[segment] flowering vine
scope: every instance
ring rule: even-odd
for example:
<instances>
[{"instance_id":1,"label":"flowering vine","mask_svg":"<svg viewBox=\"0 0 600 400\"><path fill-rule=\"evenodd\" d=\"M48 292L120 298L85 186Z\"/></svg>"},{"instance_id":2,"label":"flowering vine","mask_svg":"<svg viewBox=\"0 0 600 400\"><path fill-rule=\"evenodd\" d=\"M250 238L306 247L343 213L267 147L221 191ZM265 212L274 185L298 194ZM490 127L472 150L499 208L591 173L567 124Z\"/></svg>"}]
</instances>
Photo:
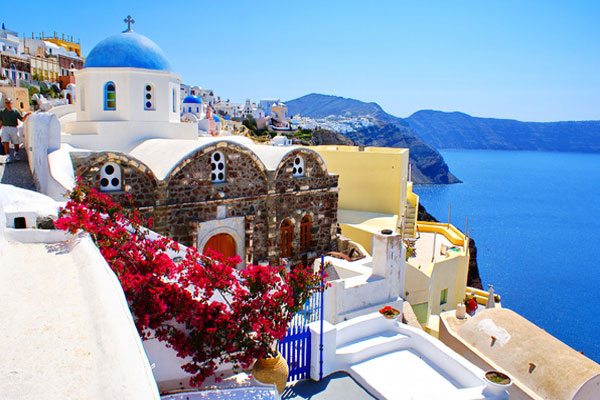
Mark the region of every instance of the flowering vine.
<instances>
[{"instance_id":1,"label":"flowering vine","mask_svg":"<svg viewBox=\"0 0 600 400\"><path fill-rule=\"evenodd\" d=\"M322 278L305 267L298 267L289 271L282 267L250 265L240 271L234 267L242 261L239 257L227 258L213 252L207 256L199 253L194 247L188 247L180 262L174 262L168 253L185 251L175 242L165 237L152 237L146 227L151 227L151 221L145 219L134 209L128 210L113 202L110 197L79 183L70 193L69 200L59 216L56 226L74 234L81 231L89 233L109 265L117 276L124 291L138 331L142 339L156 338L175 350L178 357L191 359L181 368L192 375L190 382L192 386L200 385L206 378L214 374L219 364L230 363L235 368L248 368L255 359L272 354L272 344L284 337L289 322L314 292L320 290Z\"/></svg>"}]
</instances>

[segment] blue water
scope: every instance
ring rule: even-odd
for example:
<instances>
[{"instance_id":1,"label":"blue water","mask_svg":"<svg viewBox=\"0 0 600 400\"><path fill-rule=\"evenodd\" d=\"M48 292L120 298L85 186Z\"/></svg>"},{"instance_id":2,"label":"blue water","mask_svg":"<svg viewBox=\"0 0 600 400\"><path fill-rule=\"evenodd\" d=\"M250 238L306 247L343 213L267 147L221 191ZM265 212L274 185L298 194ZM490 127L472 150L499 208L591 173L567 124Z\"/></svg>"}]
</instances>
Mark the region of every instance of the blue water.
<instances>
[{"instance_id":1,"label":"blue water","mask_svg":"<svg viewBox=\"0 0 600 400\"><path fill-rule=\"evenodd\" d=\"M441 152L453 173L465 183L454 185L423 185L415 188L421 202L431 214L441 221L447 221L449 204L451 207L451 222L464 231L467 216L469 231L476 243L478 265L484 288L490 283L502 297L502 305L514 310L573 348L600 364L600 154L499 151L452 150Z\"/></svg>"}]
</instances>

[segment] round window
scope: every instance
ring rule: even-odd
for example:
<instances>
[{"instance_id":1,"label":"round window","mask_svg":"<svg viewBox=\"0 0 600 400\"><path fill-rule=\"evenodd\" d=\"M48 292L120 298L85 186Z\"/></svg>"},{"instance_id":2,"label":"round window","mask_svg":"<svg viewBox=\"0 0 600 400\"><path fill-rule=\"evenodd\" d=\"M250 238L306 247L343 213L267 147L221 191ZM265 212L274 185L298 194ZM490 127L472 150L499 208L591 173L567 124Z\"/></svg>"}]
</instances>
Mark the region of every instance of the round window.
<instances>
[{"instance_id":1,"label":"round window","mask_svg":"<svg viewBox=\"0 0 600 400\"><path fill-rule=\"evenodd\" d=\"M214 152L211 157L211 181L214 183L225 182L225 159L224 155L220 152Z\"/></svg>"},{"instance_id":2,"label":"round window","mask_svg":"<svg viewBox=\"0 0 600 400\"><path fill-rule=\"evenodd\" d=\"M122 190L121 168L115 163L110 162L103 165L100 172L100 187L101 191L118 191Z\"/></svg>"},{"instance_id":3,"label":"round window","mask_svg":"<svg viewBox=\"0 0 600 400\"><path fill-rule=\"evenodd\" d=\"M296 156L293 162L293 167L292 174L293 172L293 177L300 177L304 176L305 172L304 163L304 159L300 156Z\"/></svg>"}]
</instances>

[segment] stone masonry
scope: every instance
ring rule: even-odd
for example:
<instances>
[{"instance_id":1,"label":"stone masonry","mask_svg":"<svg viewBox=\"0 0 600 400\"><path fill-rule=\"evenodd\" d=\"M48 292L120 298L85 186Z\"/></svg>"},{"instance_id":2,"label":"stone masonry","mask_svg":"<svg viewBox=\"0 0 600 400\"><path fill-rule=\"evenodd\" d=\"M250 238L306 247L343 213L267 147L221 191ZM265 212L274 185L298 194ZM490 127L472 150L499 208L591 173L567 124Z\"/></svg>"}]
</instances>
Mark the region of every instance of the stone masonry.
<instances>
[{"instance_id":1,"label":"stone masonry","mask_svg":"<svg viewBox=\"0 0 600 400\"><path fill-rule=\"evenodd\" d=\"M144 216L153 218L155 231L189 246L197 246L198 230L203 222L232 217L245 217L245 263L251 263L266 260L273 264L281 263L281 224L287 218L293 225L291 264L305 262L332 249L337 228L338 176L328 174L324 163L317 153L308 149L298 148L285 155L275 170L268 170L256 154L247 147L223 141L201 147L177 163L164 180L157 180L151 169L140 161L126 154L113 152L72 152L71 156L76 176L81 177L84 183L100 190L100 170L105 163L112 162L120 165L123 186L121 191L105 192L126 208L133 204ZM226 182L212 183L210 176L211 155L219 150L226 158ZM307 215L311 218L309 251L301 254L300 233L300 221ZM305 167L304 177L292 177L293 160L298 154L304 159Z\"/></svg>"}]
</instances>

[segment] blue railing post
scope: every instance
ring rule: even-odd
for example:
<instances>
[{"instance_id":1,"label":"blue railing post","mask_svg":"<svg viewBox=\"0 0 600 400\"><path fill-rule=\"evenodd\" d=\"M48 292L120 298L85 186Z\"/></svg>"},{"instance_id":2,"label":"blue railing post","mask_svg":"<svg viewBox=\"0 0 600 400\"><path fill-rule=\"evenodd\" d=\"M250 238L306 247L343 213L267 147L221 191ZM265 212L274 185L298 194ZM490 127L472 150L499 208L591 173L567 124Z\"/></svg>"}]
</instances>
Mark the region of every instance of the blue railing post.
<instances>
[{"instance_id":1,"label":"blue railing post","mask_svg":"<svg viewBox=\"0 0 600 400\"><path fill-rule=\"evenodd\" d=\"M319 348L320 354L320 362L319 360L320 365L319 378L321 381L323 378L323 318L324 304L323 300L324 296L324 284L323 280L324 276L324 254L321 257L321 282L320 305L320 344Z\"/></svg>"}]
</instances>

